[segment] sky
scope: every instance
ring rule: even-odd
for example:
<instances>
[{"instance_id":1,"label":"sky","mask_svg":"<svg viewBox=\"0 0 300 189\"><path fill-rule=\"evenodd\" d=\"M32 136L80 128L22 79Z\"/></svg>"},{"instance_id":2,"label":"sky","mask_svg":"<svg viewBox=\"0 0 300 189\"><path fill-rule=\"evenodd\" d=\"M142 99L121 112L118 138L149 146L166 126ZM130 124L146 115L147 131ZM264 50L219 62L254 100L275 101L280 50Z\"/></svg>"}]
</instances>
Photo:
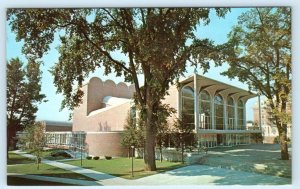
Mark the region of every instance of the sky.
<instances>
[{"instance_id":1,"label":"sky","mask_svg":"<svg viewBox=\"0 0 300 189\"><path fill-rule=\"evenodd\" d=\"M91 1L81 0L72 1L50 0L32 0L28 1L20 0L2 0L0 4L0 29L1 33L0 38L0 86L3 88L0 91L0 126L0 134L1 138L6 138L6 97L5 88L6 84L5 63L7 59L18 56L21 57L20 50L22 45L16 43L13 36L7 27L5 19L6 15L6 9L10 7L101 7L146 7L150 6L169 7L171 6L182 7L192 6L197 7L201 6L205 7L222 6L236 7L263 6L291 6L293 15L292 22L292 46L293 74L292 78L293 90L293 115L292 119L293 127L292 126L293 134L293 144L300 144L300 127L296 127L300 122L300 97L299 83L300 81L300 53L297 52L300 47L300 27L299 23L300 13L300 4L294 0L212 0L206 1L202 0L141 0L137 1L127 0L102 0L98 2L95 0ZM48 102L41 105L38 114L38 119L59 120L64 121L68 120L68 111L59 112L60 103L63 98L55 93L56 90L52 84L53 80L51 75L47 71L50 67L54 65L57 60L57 53L54 48L58 45L54 44L50 53L44 57L45 64L43 68L42 92L47 95ZM212 19L210 25L205 28L202 35L209 37L213 40L221 42L226 40L226 35L229 31L232 25L236 23L236 18L240 11L233 11L228 14L224 20ZM293 145L293 184L288 188L299 188L300 184L300 153L297 149L297 145ZM212 68L205 76L220 80L246 89L248 87L236 81L231 81L226 78L219 76L220 68ZM7 189L6 180L6 161L5 156L0 156L0 167L2 171L0 171L0 186ZM104 80L110 78L118 82L123 80L120 78L115 78L112 76L103 76L101 70L94 74ZM249 114L251 107L251 100L247 104L247 120L253 116ZM0 150L2 154L6 153L3 141ZM275 187L285 189L285 185ZM221 186L225 188L232 188L232 186ZM193 187L184 186L188 189ZM192 67L190 72L192 74ZM163 185L161 188L165 188Z\"/></svg>"},{"instance_id":2,"label":"sky","mask_svg":"<svg viewBox=\"0 0 300 189\"><path fill-rule=\"evenodd\" d=\"M38 105L37 120L69 121L69 114L72 112L67 109L60 110L61 103L63 99L62 95L56 93L56 89L53 83L53 76L49 73L50 68L58 62L59 54L56 47L60 46L59 45L58 35L56 35L56 39L50 47L50 51L42 57L43 64L41 68L42 72L42 80L41 82L42 86L41 93L46 95L47 102ZM243 8L232 8L230 12L223 18L217 17L213 11L210 15L210 24L205 26L201 24L196 31L196 36L199 38L207 38L214 41L217 44L221 44L227 41L227 35L231 29L237 22L237 17L248 9ZM23 43L15 40L16 35L12 32L8 23L6 23L6 60L18 57L25 63L27 62L25 56L21 52L21 50ZM227 66L217 67L212 66L211 68L204 76L230 84L243 89L247 90L248 86L240 82L236 79L234 80L230 80L226 77L220 75L221 72L226 70ZM123 77L117 77L113 74L105 76L102 69L98 69L85 80L87 81L94 76L99 77L103 80L111 79L117 83L125 80ZM253 98L248 101L246 105L247 111L247 120L253 120L253 115L252 106L257 100L257 98ZM193 75L194 67L188 67L185 76ZM201 74L201 70L198 69L198 73ZM116 54L115 56L123 57L120 55Z\"/></svg>"}]
</instances>

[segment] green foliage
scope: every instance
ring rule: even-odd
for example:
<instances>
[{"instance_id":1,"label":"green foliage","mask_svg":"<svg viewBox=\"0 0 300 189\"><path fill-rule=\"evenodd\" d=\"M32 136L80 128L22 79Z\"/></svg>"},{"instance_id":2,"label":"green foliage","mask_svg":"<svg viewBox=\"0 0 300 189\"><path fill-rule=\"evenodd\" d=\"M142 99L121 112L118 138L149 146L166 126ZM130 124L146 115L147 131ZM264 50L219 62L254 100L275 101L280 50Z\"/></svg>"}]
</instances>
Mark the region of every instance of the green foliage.
<instances>
[{"instance_id":1,"label":"green foliage","mask_svg":"<svg viewBox=\"0 0 300 189\"><path fill-rule=\"evenodd\" d=\"M34 123L35 118L35 114L38 109L37 105L44 101L45 95L40 93L41 91L41 79L40 62L31 60L27 63L25 68L23 68L24 63L18 58L14 58L7 62L7 89L6 87L7 95L7 127L9 134L8 138L9 142L16 136L16 131L20 130L26 126Z\"/></svg>"},{"instance_id":2,"label":"green foliage","mask_svg":"<svg viewBox=\"0 0 300 189\"><path fill-rule=\"evenodd\" d=\"M272 113L273 121L277 126L279 132L286 137L286 128L291 119L291 112L287 107L291 100L291 75L292 71L291 48L291 7L278 7L276 8L254 8L242 14L238 19L238 24L234 27L230 33L228 42L222 46L224 56L229 65L229 69L223 74L231 78L237 77L241 82L248 84L250 90L256 91L267 97L269 106ZM284 159L288 158L287 144L282 141L282 157Z\"/></svg>"},{"instance_id":3,"label":"green foliage","mask_svg":"<svg viewBox=\"0 0 300 189\"><path fill-rule=\"evenodd\" d=\"M170 116L176 112L176 110L175 109L170 107L169 104L161 104L158 109L158 112L156 118L157 121L156 126L156 143L160 148L166 145L166 140L167 140L169 136L171 131L169 125L168 120L167 120Z\"/></svg>"},{"instance_id":4,"label":"green foliage","mask_svg":"<svg viewBox=\"0 0 300 189\"><path fill-rule=\"evenodd\" d=\"M126 81L135 84L135 101L140 107L141 117L145 118L145 136L146 155L145 162L150 170L155 170L155 162L154 149L156 131L154 118L162 98L166 95L170 85L184 73L187 65L199 65L205 72L209 67L208 61L212 59L219 63L222 59L220 58L219 49L214 46L212 41L205 39L196 39L195 30L200 23L208 24L211 11L215 10L217 16L223 17L229 9L225 8L138 8L125 9L88 8L90 9L8 9L7 19L12 29L17 35L17 40L24 40L23 51L27 56L41 58L49 49L49 45L53 42L55 33L60 35L60 45L58 49L60 56L57 64L52 68L51 72L54 76L54 82L58 93L62 93L65 97L62 103L62 108L69 107L71 110L81 102L83 94L81 88L84 79L97 68L104 67L105 74L114 73L118 76L124 75ZM138 80L138 74L144 74L144 83L140 84ZM121 60L116 58L115 53L125 55Z\"/></svg>"},{"instance_id":5,"label":"green foliage","mask_svg":"<svg viewBox=\"0 0 300 189\"><path fill-rule=\"evenodd\" d=\"M183 112L180 118L177 118L177 120L174 124L173 126L174 128L172 132L173 132L172 139L174 144L176 148L180 148L181 149L182 157L182 163L184 163L184 153L185 149L189 146L193 146L195 144L196 140L196 138L194 132L193 133L194 126L187 123L191 123L187 120L187 117L184 112Z\"/></svg>"},{"instance_id":6,"label":"green foliage","mask_svg":"<svg viewBox=\"0 0 300 189\"><path fill-rule=\"evenodd\" d=\"M37 168L38 169L39 169L39 165L41 161L41 159L43 155L43 148L45 147L46 143L46 137L44 132L45 130L45 126L40 122L36 122L32 125L28 126L24 129L24 133L21 137L20 140L20 144L22 144L23 148L23 149L28 150L36 156Z\"/></svg>"},{"instance_id":7,"label":"green foliage","mask_svg":"<svg viewBox=\"0 0 300 189\"><path fill-rule=\"evenodd\" d=\"M124 131L122 134L121 144L125 147L129 148L132 146L134 146L136 148L140 147L144 147L144 143L145 141L144 136L144 132L142 122L142 120L138 119L138 122L134 116L129 113L128 113L124 127Z\"/></svg>"}]
</instances>

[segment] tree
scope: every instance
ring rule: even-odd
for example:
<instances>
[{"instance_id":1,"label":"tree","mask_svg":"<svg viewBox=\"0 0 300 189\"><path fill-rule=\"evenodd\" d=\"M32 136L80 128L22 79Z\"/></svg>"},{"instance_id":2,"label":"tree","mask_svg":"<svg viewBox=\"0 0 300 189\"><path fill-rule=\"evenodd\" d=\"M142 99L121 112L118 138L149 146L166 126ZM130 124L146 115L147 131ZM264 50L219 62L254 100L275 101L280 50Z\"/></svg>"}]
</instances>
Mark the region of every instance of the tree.
<instances>
[{"instance_id":1,"label":"tree","mask_svg":"<svg viewBox=\"0 0 300 189\"><path fill-rule=\"evenodd\" d=\"M140 106L140 117L144 117L145 131L145 170L154 171L156 167L155 162L155 116L161 99L166 95L170 84L184 72L188 62L194 65L199 65L205 72L209 67L209 59L220 60L215 52L213 42L207 39L196 39L195 31L200 22L204 24L209 24L209 13L214 9L208 8L159 8L107 9L9 9L7 18L13 31L17 33L17 40L24 40L23 52L30 56L41 58L49 49L54 39L56 34L60 34L59 61L53 68L54 82L58 93L62 93L65 97L62 103L62 108L67 107L71 110L80 103L83 95L81 88L85 77L99 67L104 67L106 75L113 72L118 76L124 75L126 82L134 83L136 104ZM229 9L215 8L216 14L223 17ZM144 78L142 86L138 78L138 74L143 74ZM116 52L125 56L122 60L116 57Z\"/></svg>"},{"instance_id":2,"label":"tree","mask_svg":"<svg viewBox=\"0 0 300 189\"><path fill-rule=\"evenodd\" d=\"M36 156L37 170L39 170L39 165L41 161L43 149L45 147L46 143L45 126L40 122L35 122L33 125L27 126L24 130L23 134L20 139L20 143L21 143L23 148L29 150Z\"/></svg>"},{"instance_id":3,"label":"tree","mask_svg":"<svg viewBox=\"0 0 300 189\"><path fill-rule=\"evenodd\" d=\"M248 84L250 88L267 97L269 105L272 111L273 116L273 120L277 127L279 132L281 148L281 159L285 160L289 159L287 144L287 125L290 120L291 115L287 108L287 103L291 95L291 12L291 8L287 7L279 7L277 8L256 8L242 14L238 19L238 24L232 30L229 35L229 40L223 47L223 53L230 66L228 70L223 73L231 78L237 77L240 81Z\"/></svg>"},{"instance_id":4,"label":"tree","mask_svg":"<svg viewBox=\"0 0 300 189\"><path fill-rule=\"evenodd\" d=\"M183 113L179 119L178 117L175 123L174 121L174 128L172 132L173 134L173 141L176 147L181 149L181 155L182 163L184 163L184 152L187 146L190 145L194 145L194 144L196 140L195 135L193 131L194 127L192 124L187 124L190 123L187 118L187 117L184 112Z\"/></svg>"},{"instance_id":5,"label":"tree","mask_svg":"<svg viewBox=\"0 0 300 189\"><path fill-rule=\"evenodd\" d=\"M126 119L126 122L124 126L124 131L122 134L121 143L123 146L128 148L128 157L129 157L131 146L134 146L134 148L143 147L144 147L144 142L145 140L143 127L141 124L141 122L137 121L135 116L130 113L128 113L128 115ZM134 154L131 155L134 156Z\"/></svg>"},{"instance_id":6,"label":"tree","mask_svg":"<svg viewBox=\"0 0 300 189\"><path fill-rule=\"evenodd\" d=\"M156 135L156 144L159 148L160 152L160 160L162 163L163 156L162 152L162 148L166 145L166 141L170 135L171 130L170 132L169 124L167 118L169 117L177 111L173 108L172 108L167 104L161 104L158 109L156 128L157 128Z\"/></svg>"},{"instance_id":7,"label":"tree","mask_svg":"<svg viewBox=\"0 0 300 189\"><path fill-rule=\"evenodd\" d=\"M25 68L23 68L23 63L18 58L14 58L7 62L7 89L6 87L7 95L7 133L8 131L7 140L7 151L10 147L15 148L16 141L15 143L16 132L22 130L26 126L34 123L35 118L35 114L38 109L37 104L42 102L46 95L40 93L41 91L41 86L40 81L41 79L40 62L32 60L29 61Z\"/></svg>"}]
</instances>

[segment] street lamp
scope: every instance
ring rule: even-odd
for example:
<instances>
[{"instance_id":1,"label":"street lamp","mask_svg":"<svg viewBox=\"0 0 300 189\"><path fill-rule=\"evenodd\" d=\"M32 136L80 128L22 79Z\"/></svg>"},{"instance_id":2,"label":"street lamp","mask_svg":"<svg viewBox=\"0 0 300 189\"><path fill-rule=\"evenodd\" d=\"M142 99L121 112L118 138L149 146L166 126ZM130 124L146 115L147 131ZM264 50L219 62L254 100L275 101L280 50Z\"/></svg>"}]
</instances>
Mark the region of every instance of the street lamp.
<instances>
[{"instance_id":1,"label":"street lamp","mask_svg":"<svg viewBox=\"0 0 300 189\"><path fill-rule=\"evenodd\" d=\"M80 132L80 142L79 140L80 144L80 148L81 158L81 168L82 166L82 144L83 146L82 141L82 132Z\"/></svg>"},{"instance_id":2,"label":"street lamp","mask_svg":"<svg viewBox=\"0 0 300 189\"><path fill-rule=\"evenodd\" d=\"M134 150L134 145L131 146L132 152L132 165L131 176L134 177L133 172L133 164Z\"/></svg>"}]
</instances>

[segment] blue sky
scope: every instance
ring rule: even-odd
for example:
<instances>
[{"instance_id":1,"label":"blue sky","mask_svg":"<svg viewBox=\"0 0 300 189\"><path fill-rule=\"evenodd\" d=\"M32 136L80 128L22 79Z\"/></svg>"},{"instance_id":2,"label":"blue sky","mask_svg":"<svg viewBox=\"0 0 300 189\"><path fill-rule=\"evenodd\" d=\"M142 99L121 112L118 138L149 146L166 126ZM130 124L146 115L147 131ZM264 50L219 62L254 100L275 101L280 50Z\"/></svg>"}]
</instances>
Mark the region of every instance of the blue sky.
<instances>
[{"instance_id":1,"label":"blue sky","mask_svg":"<svg viewBox=\"0 0 300 189\"><path fill-rule=\"evenodd\" d=\"M48 101L39 105L39 109L37 113L37 120L45 120L68 121L70 111L66 109L60 111L60 104L63 99L63 96L59 94L56 94L56 89L53 84L53 77L48 71L58 60L59 55L56 48L59 44L58 40L55 40L53 44L51 45L51 49L43 58L44 65L42 67L42 93L46 95ZM202 38L208 38L212 40L217 44L220 44L226 42L227 36L233 25L237 23L237 17L243 12L247 9L236 8L232 8L230 13L227 14L225 18L219 18L213 13L210 17L211 21L209 25L205 26L201 25L196 32L197 37ZM16 42L14 33L12 33L8 24L6 24L6 60L17 57L26 62L26 58L21 52L22 42ZM236 80L230 80L226 77L220 76L220 72L226 70L226 66L218 67L212 67L204 76L218 80L247 90L249 88L245 85ZM117 83L124 80L120 77L116 78L114 74L111 74L105 77L101 69L97 69L95 73L91 74L89 78L93 76L100 77L102 80L111 79ZM258 98L255 98L248 101L247 106L247 120L252 120L253 116L252 107L255 102ZM185 76L189 76L193 73L194 67L188 67ZM200 69L197 73L201 73Z\"/></svg>"}]
</instances>

